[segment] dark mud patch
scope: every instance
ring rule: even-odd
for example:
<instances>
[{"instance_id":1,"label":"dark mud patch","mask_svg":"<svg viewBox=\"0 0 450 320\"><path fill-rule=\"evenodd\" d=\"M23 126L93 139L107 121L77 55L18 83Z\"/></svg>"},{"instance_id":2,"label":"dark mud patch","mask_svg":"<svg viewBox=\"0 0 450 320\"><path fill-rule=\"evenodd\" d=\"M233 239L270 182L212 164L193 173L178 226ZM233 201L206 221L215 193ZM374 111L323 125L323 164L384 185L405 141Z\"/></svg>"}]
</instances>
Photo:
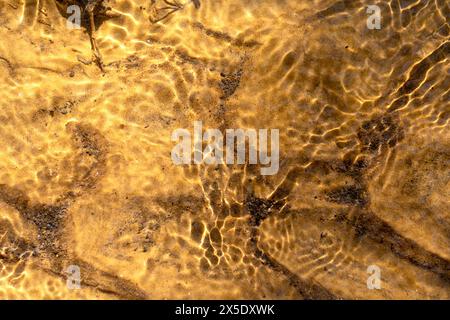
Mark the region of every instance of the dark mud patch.
<instances>
[{"instance_id":1,"label":"dark mud patch","mask_svg":"<svg viewBox=\"0 0 450 320\"><path fill-rule=\"evenodd\" d=\"M18 236L15 232L11 222L6 219L2 219L0 222L0 234L3 236L0 240L0 260L10 262L17 262L23 259L31 256L36 255L36 246L33 244Z\"/></svg>"},{"instance_id":2,"label":"dark mud patch","mask_svg":"<svg viewBox=\"0 0 450 320\"><path fill-rule=\"evenodd\" d=\"M17 210L25 221L34 225L37 231L37 249L51 256L56 257L66 254L66 250L64 246L62 238L67 210L71 201L80 196L81 192L87 188L93 188L101 177L104 175L106 169L105 158L106 160L105 142L96 129L86 125L75 124L70 124L69 128L73 131L75 139L79 152L81 148L81 155L75 158L76 163L81 162L80 157L90 157L95 159L91 161L92 166L86 170L78 170L74 175L73 182L74 188L60 196L58 200L53 204L33 203L25 193L16 187L0 184L0 200L10 206ZM54 260L55 264L59 261Z\"/></svg>"},{"instance_id":3,"label":"dark mud patch","mask_svg":"<svg viewBox=\"0 0 450 320\"><path fill-rule=\"evenodd\" d=\"M221 80L219 86L222 92L222 94L221 99L225 100L232 96L236 91L240 84L242 75L243 75L243 71L241 68L236 71L231 73L225 74L226 73L221 73Z\"/></svg>"},{"instance_id":4,"label":"dark mud patch","mask_svg":"<svg viewBox=\"0 0 450 320\"><path fill-rule=\"evenodd\" d=\"M381 116L377 116L369 120L364 122L358 131L357 136L361 145L362 152L375 153L387 148L392 148L400 141L404 138L404 131L400 124L400 120L395 115L387 114Z\"/></svg>"},{"instance_id":5,"label":"dark mud patch","mask_svg":"<svg viewBox=\"0 0 450 320\"><path fill-rule=\"evenodd\" d=\"M61 230L66 211L64 206L60 205L49 205L37 204L35 205L31 204L29 199L24 193L17 189L6 185L0 185L0 200L4 202L17 210L26 221L33 224L36 228L38 233L38 249L54 256L58 256L64 250L59 240L61 234Z\"/></svg>"},{"instance_id":6,"label":"dark mud patch","mask_svg":"<svg viewBox=\"0 0 450 320\"><path fill-rule=\"evenodd\" d=\"M41 108L32 115L32 121L42 121L46 123L48 119L60 116L65 116L71 114L75 109L79 101L71 100L65 100L67 101L62 101L49 108Z\"/></svg>"},{"instance_id":7,"label":"dark mud patch","mask_svg":"<svg viewBox=\"0 0 450 320\"><path fill-rule=\"evenodd\" d=\"M227 33L219 31L217 31L207 27L201 23L197 22L193 24L195 28L203 32L206 36L211 37L217 40L229 43L234 46L238 47L247 48L252 48L261 44L257 41L253 40L247 41L245 41L241 39L232 37Z\"/></svg>"},{"instance_id":8,"label":"dark mud patch","mask_svg":"<svg viewBox=\"0 0 450 320\"><path fill-rule=\"evenodd\" d=\"M178 213L185 212L190 212L195 213L201 210L206 204L205 199L189 195L167 195L169 196L162 197L155 199L158 205L170 212L174 214L178 212Z\"/></svg>"},{"instance_id":9,"label":"dark mud patch","mask_svg":"<svg viewBox=\"0 0 450 320\"><path fill-rule=\"evenodd\" d=\"M396 256L418 267L436 274L446 283L450 283L450 262L436 254L428 251L414 241L403 236L396 231L387 223L371 212L364 209L358 211L356 215L349 216L346 212L335 216L336 222L341 223L345 223L349 225L355 230L355 234L357 238L362 238L366 237L373 241L387 247Z\"/></svg>"},{"instance_id":10,"label":"dark mud patch","mask_svg":"<svg viewBox=\"0 0 450 320\"><path fill-rule=\"evenodd\" d=\"M352 186L345 186L336 188L331 190L326 193L326 199L331 202L342 204L357 206L361 207L366 205L368 202L368 198L367 191L361 186L354 185Z\"/></svg>"},{"instance_id":11,"label":"dark mud patch","mask_svg":"<svg viewBox=\"0 0 450 320\"><path fill-rule=\"evenodd\" d=\"M417 64L413 68L410 73L408 80L402 85L398 91L398 93L400 96L409 94L419 87L425 78L428 71L435 65L450 56L450 42L447 41ZM391 107L388 111L394 111L398 108Z\"/></svg>"},{"instance_id":12,"label":"dark mud patch","mask_svg":"<svg viewBox=\"0 0 450 320\"><path fill-rule=\"evenodd\" d=\"M271 215L279 212L280 207L280 203L273 200L258 198L250 194L245 201L245 207L250 215L250 219L251 235L248 243L253 254L261 263L263 265L269 268L273 271L282 275L286 278L291 287L295 289L298 294L305 299L336 299L337 297L326 289L313 281L308 281L302 279L274 258L268 253L258 247L259 231L260 224Z\"/></svg>"},{"instance_id":13,"label":"dark mud patch","mask_svg":"<svg viewBox=\"0 0 450 320\"><path fill-rule=\"evenodd\" d=\"M65 251L60 239L64 225L64 219L66 215L66 208L63 206L56 206L39 204L30 208L30 210L25 211L23 214L25 218L36 226L38 231L38 235L39 249L58 257L61 253Z\"/></svg>"},{"instance_id":14,"label":"dark mud patch","mask_svg":"<svg viewBox=\"0 0 450 320\"><path fill-rule=\"evenodd\" d=\"M332 5L325 9L320 11L316 14L317 19L322 19L334 16L343 13L347 13L348 11L352 11L352 9L362 7L362 5L360 1L350 0L342 0L336 2Z\"/></svg>"},{"instance_id":15,"label":"dark mud patch","mask_svg":"<svg viewBox=\"0 0 450 320\"><path fill-rule=\"evenodd\" d=\"M245 202L245 207L249 213L251 218L250 222L252 226L260 226L261 222L265 219L272 213L274 202L270 200L259 198L252 196L248 196Z\"/></svg>"},{"instance_id":16,"label":"dark mud patch","mask_svg":"<svg viewBox=\"0 0 450 320\"><path fill-rule=\"evenodd\" d=\"M258 247L258 229L253 227L252 235L250 242L250 246L252 249L256 258L261 262L261 264L269 268L273 271L284 276L287 280L291 287L293 287L302 298L308 300L335 300L339 298L319 284L312 281L304 280L291 271L286 267L275 259L269 254L265 252Z\"/></svg>"},{"instance_id":17,"label":"dark mud patch","mask_svg":"<svg viewBox=\"0 0 450 320\"><path fill-rule=\"evenodd\" d=\"M101 135L99 131L90 125L77 123L68 123L67 128L72 134L76 146L80 152L77 155L74 162L74 167L72 187L72 193L78 196L84 191L95 188L101 178L105 175L107 170L106 165L106 158L108 151L108 144L106 139ZM80 167L79 164L84 162L85 163L90 163L90 167Z\"/></svg>"}]
</instances>

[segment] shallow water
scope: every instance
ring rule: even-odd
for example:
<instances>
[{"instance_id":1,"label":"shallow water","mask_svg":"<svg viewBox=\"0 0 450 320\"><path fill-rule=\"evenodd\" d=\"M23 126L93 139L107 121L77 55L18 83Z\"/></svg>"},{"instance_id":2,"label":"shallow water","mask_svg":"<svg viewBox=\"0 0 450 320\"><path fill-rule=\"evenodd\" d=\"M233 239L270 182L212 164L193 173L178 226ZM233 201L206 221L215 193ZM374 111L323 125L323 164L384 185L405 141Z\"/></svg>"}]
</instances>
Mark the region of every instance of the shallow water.
<instances>
[{"instance_id":1,"label":"shallow water","mask_svg":"<svg viewBox=\"0 0 450 320\"><path fill-rule=\"evenodd\" d=\"M96 37L104 65L104 73L91 61L92 51L85 28L69 30L54 1L1 0L0 7L0 134L3 144L0 155L0 298L156 299L450 299L450 184L449 96L450 78L449 5L445 0L381 1L381 30L368 30L366 8L372 1L300 0L265 1L203 0L199 9L191 1L177 1L184 6L168 15L164 1L110 0L111 10L119 16L99 24ZM203 121L204 128L275 128L280 130L280 171L274 176L261 176L259 165L175 166L171 158L171 133L178 128L192 129L194 121ZM381 289L368 290L368 266L377 266L381 271ZM71 264L80 267L81 289L69 289L67 269Z\"/></svg>"}]
</instances>

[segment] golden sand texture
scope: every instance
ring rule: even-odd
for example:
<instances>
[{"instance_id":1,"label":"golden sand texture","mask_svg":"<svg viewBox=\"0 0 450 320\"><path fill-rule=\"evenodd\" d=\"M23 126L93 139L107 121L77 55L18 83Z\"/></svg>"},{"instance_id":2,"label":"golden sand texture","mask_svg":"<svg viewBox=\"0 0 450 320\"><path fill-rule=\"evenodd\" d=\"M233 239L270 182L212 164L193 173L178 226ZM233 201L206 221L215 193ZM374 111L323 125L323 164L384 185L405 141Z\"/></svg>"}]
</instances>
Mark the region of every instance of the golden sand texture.
<instances>
[{"instance_id":1,"label":"golden sand texture","mask_svg":"<svg viewBox=\"0 0 450 320\"><path fill-rule=\"evenodd\" d=\"M382 29L369 31L366 24L368 0L220 0L176 1L180 9L165 9L164 1L117 0L107 2L117 17L98 22L96 40L103 59L104 73L94 62L87 28L67 29L66 20L53 0L0 0L0 263L0 299L432 299L450 299L450 184L449 95L450 80L449 3L444 0L381 0ZM257 165L175 166L171 159L171 133L178 128L189 128L199 119L209 128L278 128L280 132L280 171L274 176L261 176ZM66 285L68 265L80 266L82 289L71 289ZM367 283L369 265L380 267L382 289L369 291Z\"/></svg>"}]
</instances>

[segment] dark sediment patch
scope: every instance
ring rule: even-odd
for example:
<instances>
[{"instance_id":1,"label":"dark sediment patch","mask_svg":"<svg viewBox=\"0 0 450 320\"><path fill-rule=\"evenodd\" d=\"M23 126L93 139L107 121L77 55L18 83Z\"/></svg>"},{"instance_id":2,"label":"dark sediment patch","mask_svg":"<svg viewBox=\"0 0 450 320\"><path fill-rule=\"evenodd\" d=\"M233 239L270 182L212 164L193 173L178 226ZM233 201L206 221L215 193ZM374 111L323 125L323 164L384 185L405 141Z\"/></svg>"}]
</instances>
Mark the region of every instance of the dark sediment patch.
<instances>
[{"instance_id":1,"label":"dark sediment patch","mask_svg":"<svg viewBox=\"0 0 450 320\"><path fill-rule=\"evenodd\" d=\"M321 19L325 18L330 17L337 14L344 13L348 12L349 10L354 8L358 8L362 6L360 2L361 1L351 0L342 0L334 3L334 4L327 8L323 10L318 12L316 15L317 18Z\"/></svg>"},{"instance_id":2,"label":"dark sediment patch","mask_svg":"<svg viewBox=\"0 0 450 320\"><path fill-rule=\"evenodd\" d=\"M221 99L225 100L232 96L236 91L240 84L241 78L243 73L243 69L239 69L236 71L228 74L222 73L221 74L222 79L219 85L221 90L222 90L222 94Z\"/></svg>"},{"instance_id":3,"label":"dark sediment patch","mask_svg":"<svg viewBox=\"0 0 450 320\"><path fill-rule=\"evenodd\" d=\"M14 263L31 256L36 255L36 246L16 234L12 225L11 222L6 219L2 219L0 222L0 234L3 235L0 241L0 245L2 246L0 250L0 260Z\"/></svg>"},{"instance_id":4,"label":"dark sediment patch","mask_svg":"<svg viewBox=\"0 0 450 320\"><path fill-rule=\"evenodd\" d=\"M346 186L335 188L326 192L326 199L331 202L336 202L336 203L352 205L357 206L364 206L368 203L367 194L365 188L355 185L350 186Z\"/></svg>"},{"instance_id":5,"label":"dark sediment patch","mask_svg":"<svg viewBox=\"0 0 450 320\"><path fill-rule=\"evenodd\" d=\"M396 256L418 267L436 274L446 283L450 283L450 262L436 254L428 251L419 245L414 241L403 236L396 231L387 223L378 217L374 213L361 208L357 213L351 217L344 213L340 215L336 216L336 221L340 223L344 222L350 225L355 231L357 237L362 238L366 237L377 243L387 247Z\"/></svg>"},{"instance_id":6,"label":"dark sediment patch","mask_svg":"<svg viewBox=\"0 0 450 320\"><path fill-rule=\"evenodd\" d=\"M271 215L278 211L279 207L276 206L276 202L271 200L263 199L251 195L246 198L245 206L250 215L251 236L249 240L250 248L256 258L265 266L266 266L275 272L283 275L288 281L291 286L305 299L315 299L319 300L324 299L337 299L337 297L319 284L312 281L303 280L289 269L275 259L268 253L258 247L259 229L261 223Z\"/></svg>"},{"instance_id":7,"label":"dark sediment patch","mask_svg":"<svg viewBox=\"0 0 450 320\"><path fill-rule=\"evenodd\" d=\"M393 147L404 138L403 130L399 123L399 119L393 115L387 114L382 116L377 116L369 120L364 122L358 131L357 136L361 144L361 152L375 153L381 149L388 147Z\"/></svg>"},{"instance_id":8,"label":"dark sediment patch","mask_svg":"<svg viewBox=\"0 0 450 320\"><path fill-rule=\"evenodd\" d=\"M77 147L80 152L75 158L75 162L80 161L80 157L91 157L91 167L80 175L74 174L73 183L74 189L67 192L60 196L58 201L54 204L33 203L25 193L17 188L0 183L0 200L18 211L25 222L31 223L37 230L36 244L20 238L11 238L14 233L8 232L9 241L14 245L15 250L0 255L3 260L7 258L13 262L24 258L24 254L45 257L51 262L50 267L45 263L40 266L44 271L66 279L65 267L69 264L75 264L81 268L82 276L82 284L96 289L105 293L114 295L124 299L144 299L148 296L137 286L129 281L100 270L90 264L75 257L71 257L71 253L67 250L64 237L65 222L69 205L86 190L94 188L106 171L106 159L107 145L106 141L96 129L88 125L71 123L68 128L72 133ZM0 224L0 231L5 228L11 231L7 225Z\"/></svg>"},{"instance_id":9,"label":"dark sediment patch","mask_svg":"<svg viewBox=\"0 0 450 320\"><path fill-rule=\"evenodd\" d=\"M132 282L110 273L98 269L91 264L79 259L77 259L72 263L80 267L81 271L81 285L85 285L96 289L104 293L111 294L123 299L130 300L139 300L148 299L147 293L145 292Z\"/></svg>"},{"instance_id":10,"label":"dark sediment patch","mask_svg":"<svg viewBox=\"0 0 450 320\"><path fill-rule=\"evenodd\" d=\"M294 288L303 299L310 300L335 300L339 298L319 284L311 280L305 280L301 278L271 256L258 247L258 236L259 230L255 226L252 230L252 235L250 241L250 247L251 247L255 257L260 261L262 265L266 266L275 272L283 275L287 279L289 284Z\"/></svg>"},{"instance_id":11,"label":"dark sediment patch","mask_svg":"<svg viewBox=\"0 0 450 320\"><path fill-rule=\"evenodd\" d=\"M72 193L78 196L85 191L95 188L99 181L106 173L106 157L108 149L108 144L105 138L101 135L99 131L90 125L77 123L69 123L67 126L68 130L72 132L74 141L77 148L82 152L78 154L74 164L75 166L73 174L72 189ZM82 163L86 157L89 158L90 168L79 168L77 163Z\"/></svg>"},{"instance_id":12,"label":"dark sediment patch","mask_svg":"<svg viewBox=\"0 0 450 320\"><path fill-rule=\"evenodd\" d=\"M406 95L411 93L418 88L425 78L428 70L436 64L450 56L450 42L447 41L417 64L413 68L411 71L407 81L402 85L398 91L399 96ZM393 111L396 109L391 106L389 111Z\"/></svg>"},{"instance_id":13,"label":"dark sediment patch","mask_svg":"<svg viewBox=\"0 0 450 320\"><path fill-rule=\"evenodd\" d=\"M202 209L206 204L205 200L202 198L189 195L185 195L179 194L181 195L169 195L164 197L160 197L155 199L156 203L173 214L180 213L184 211L195 213Z\"/></svg>"},{"instance_id":14,"label":"dark sediment patch","mask_svg":"<svg viewBox=\"0 0 450 320\"><path fill-rule=\"evenodd\" d=\"M245 206L251 217L250 221L251 225L256 227L260 226L261 222L268 217L271 213L273 208L274 202L270 200L258 198L251 195L247 198L245 202Z\"/></svg>"},{"instance_id":15,"label":"dark sediment patch","mask_svg":"<svg viewBox=\"0 0 450 320\"><path fill-rule=\"evenodd\" d=\"M234 38L228 34L224 32L214 30L205 26L201 23L197 22L193 24L195 28L196 28L203 32L206 36L211 37L217 40L226 42L231 44L237 47L250 48L251 48L261 44L260 43L254 40L246 41L243 40L238 38Z\"/></svg>"},{"instance_id":16,"label":"dark sediment patch","mask_svg":"<svg viewBox=\"0 0 450 320\"><path fill-rule=\"evenodd\" d=\"M38 247L39 251L42 251L56 257L64 250L59 241L63 224L63 220L66 212L64 205L53 205L31 204L29 198L21 191L15 188L2 184L0 187L0 200L16 209L26 221L31 223L36 227L39 246Z\"/></svg>"},{"instance_id":17,"label":"dark sediment patch","mask_svg":"<svg viewBox=\"0 0 450 320\"><path fill-rule=\"evenodd\" d=\"M26 221L33 224L37 228L38 236L39 250L51 255L56 256L65 252L64 248L60 240L68 205L68 200L80 195L71 190L61 196L59 200L54 204L31 203L29 197L22 191L17 188L2 184L0 186L0 200L16 209ZM87 174L78 179L76 175L73 183L78 186L92 188L101 177L105 169L105 165L104 161L105 157L104 150L100 145L98 136L99 134L96 130L87 126L75 125L75 135L76 139L84 153L97 159L93 167L89 169Z\"/></svg>"}]
</instances>

